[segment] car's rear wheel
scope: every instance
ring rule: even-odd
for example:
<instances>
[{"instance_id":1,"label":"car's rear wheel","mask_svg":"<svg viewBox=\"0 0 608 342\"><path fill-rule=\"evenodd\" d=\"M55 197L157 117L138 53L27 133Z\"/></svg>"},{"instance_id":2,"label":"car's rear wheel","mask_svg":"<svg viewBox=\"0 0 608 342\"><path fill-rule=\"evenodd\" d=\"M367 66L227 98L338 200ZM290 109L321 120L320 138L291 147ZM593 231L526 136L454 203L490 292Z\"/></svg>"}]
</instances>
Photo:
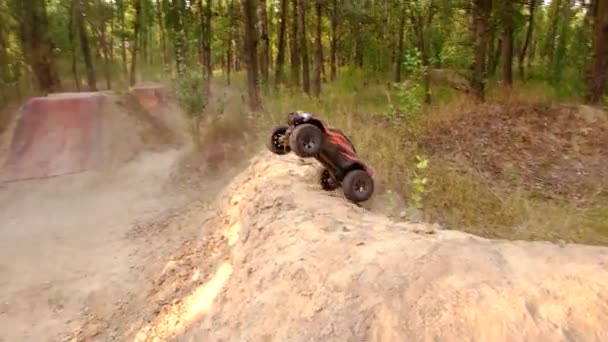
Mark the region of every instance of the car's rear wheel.
<instances>
[{"instance_id":1,"label":"car's rear wheel","mask_svg":"<svg viewBox=\"0 0 608 342\"><path fill-rule=\"evenodd\" d=\"M301 124L294 129L290 135L289 140L289 144L294 153L300 157L305 158L312 157L319 153L321 149L324 137L324 132L317 127L311 124Z\"/></svg>"},{"instance_id":2,"label":"car's rear wheel","mask_svg":"<svg viewBox=\"0 0 608 342\"><path fill-rule=\"evenodd\" d=\"M289 153L291 150L287 142L286 134L288 127L286 126L275 126L271 132L270 137L268 141L268 149L272 152L279 155L283 155Z\"/></svg>"},{"instance_id":3,"label":"car's rear wheel","mask_svg":"<svg viewBox=\"0 0 608 342\"><path fill-rule=\"evenodd\" d=\"M372 177L364 170L357 169L349 172L345 177L342 183L342 186L345 197L351 201L356 203L365 201L369 199L373 193L374 189L374 183Z\"/></svg>"},{"instance_id":4,"label":"car's rear wheel","mask_svg":"<svg viewBox=\"0 0 608 342\"><path fill-rule=\"evenodd\" d=\"M329 191L333 191L337 189L338 185L337 181L336 180L331 174L328 169L324 168L320 171L319 178L319 180L323 190Z\"/></svg>"}]
</instances>

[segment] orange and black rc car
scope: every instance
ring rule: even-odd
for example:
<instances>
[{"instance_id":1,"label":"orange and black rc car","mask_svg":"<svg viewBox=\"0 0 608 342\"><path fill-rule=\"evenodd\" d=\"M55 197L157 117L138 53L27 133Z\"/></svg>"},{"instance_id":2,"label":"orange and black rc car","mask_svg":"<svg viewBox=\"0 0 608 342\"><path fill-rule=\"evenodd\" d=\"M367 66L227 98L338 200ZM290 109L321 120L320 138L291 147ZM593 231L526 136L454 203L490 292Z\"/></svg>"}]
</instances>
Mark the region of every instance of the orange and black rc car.
<instances>
[{"instance_id":1,"label":"orange and black rc car","mask_svg":"<svg viewBox=\"0 0 608 342\"><path fill-rule=\"evenodd\" d=\"M269 151L282 156L292 151L301 158L314 158L321 163L323 167L319 176L321 185L324 190L332 191L341 186L346 198L355 203L366 201L371 197L374 190L373 170L359 158L351 141L342 131L328 127L326 123L316 118L312 114L298 111L289 113L287 117L287 125L277 126L273 128L268 144Z\"/></svg>"}]
</instances>

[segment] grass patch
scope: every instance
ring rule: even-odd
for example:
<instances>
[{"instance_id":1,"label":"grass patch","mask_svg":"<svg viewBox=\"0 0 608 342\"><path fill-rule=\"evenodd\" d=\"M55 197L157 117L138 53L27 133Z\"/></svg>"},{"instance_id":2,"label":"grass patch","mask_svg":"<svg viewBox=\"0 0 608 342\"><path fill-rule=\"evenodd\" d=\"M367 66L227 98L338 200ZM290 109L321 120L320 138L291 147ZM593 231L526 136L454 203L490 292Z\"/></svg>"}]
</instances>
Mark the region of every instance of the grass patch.
<instances>
[{"instance_id":1,"label":"grass patch","mask_svg":"<svg viewBox=\"0 0 608 342\"><path fill-rule=\"evenodd\" d=\"M378 197L389 191L396 193L407 203L414 190L412 183L416 170L416 155L426 156L419 143L425 129L446 121L456 120L460 115L475 106L464 94L447 87L433 86L433 104L417 114L406 113L407 121L395 124L389 100L394 101L397 97L396 90L380 79L356 72L343 72L336 82L323 84L323 96L318 100L288 88L272 91L265 98L265 113L257 123L261 132L265 132L275 125L284 123L286 113L298 110L311 112L326 120L330 126L339 127L351 138L363 159L377 171ZM422 212L427 220L439 222L447 228L460 230L492 238L559 241L608 245L608 201L604 198L593 199L582 207L564 200L549 199L537 195L533 189L525 187L514 189L508 184L484 178L478 171L464 164L451 164L438 155L430 155L428 168L424 171L429 183L423 195ZM530 81L517 87L507 96L496 83L488 86L488 101L553 102L557 96L554 89L548 88L544 83Z\"/></svg>"}]
</instances>

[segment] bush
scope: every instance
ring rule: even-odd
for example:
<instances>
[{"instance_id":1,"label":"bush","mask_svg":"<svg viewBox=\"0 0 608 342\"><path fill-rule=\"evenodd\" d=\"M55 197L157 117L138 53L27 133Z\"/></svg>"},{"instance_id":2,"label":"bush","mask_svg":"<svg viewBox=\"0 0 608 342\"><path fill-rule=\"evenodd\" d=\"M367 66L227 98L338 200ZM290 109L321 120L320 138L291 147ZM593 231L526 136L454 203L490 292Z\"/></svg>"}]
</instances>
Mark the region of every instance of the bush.
<instances>
[{"instance_id":1,"label":"bush","mask_svg":"<svg viewBox=\"0 0 608 342\"><path fill-rule=\"evenodd\" d=\"M190 71L176 79L176 86L177 98L182 108L188 117L191 123L193 138L197 144L200 144L200 124L203 118L203 114L208 102L207 94L205 92L204 82L202 74L197 71Z\"/></svg>"}]
</instances>

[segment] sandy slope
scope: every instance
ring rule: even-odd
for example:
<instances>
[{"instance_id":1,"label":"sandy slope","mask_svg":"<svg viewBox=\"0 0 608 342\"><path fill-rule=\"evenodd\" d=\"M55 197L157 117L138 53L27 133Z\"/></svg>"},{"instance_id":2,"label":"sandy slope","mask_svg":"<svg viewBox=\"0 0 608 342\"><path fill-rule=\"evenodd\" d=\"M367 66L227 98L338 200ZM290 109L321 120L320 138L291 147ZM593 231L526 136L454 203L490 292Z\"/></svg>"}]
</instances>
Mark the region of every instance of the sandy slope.
<instances>
[{"instance_id":1,"label":"sandy slope","mask_svg":"<svg viewBox=\"0 0 608 342\"><path fill-rule=\"evenodd\" d=\"M491 241L459 232L442 230L422 224L395 222L345 201L339 193L323 193L316 182L316 164L306 165L292 156L280 157L265 152L253 160L252 165L232 182L218 202L212 217L200 221L202 236L178 251L154 283L135 341L347 341L531 341L548 340L607 341L608 332L608 249L575 245L562 246L545 243ZM168 229L182 225L177 219Z\"/></svg>"}]
</instances>

